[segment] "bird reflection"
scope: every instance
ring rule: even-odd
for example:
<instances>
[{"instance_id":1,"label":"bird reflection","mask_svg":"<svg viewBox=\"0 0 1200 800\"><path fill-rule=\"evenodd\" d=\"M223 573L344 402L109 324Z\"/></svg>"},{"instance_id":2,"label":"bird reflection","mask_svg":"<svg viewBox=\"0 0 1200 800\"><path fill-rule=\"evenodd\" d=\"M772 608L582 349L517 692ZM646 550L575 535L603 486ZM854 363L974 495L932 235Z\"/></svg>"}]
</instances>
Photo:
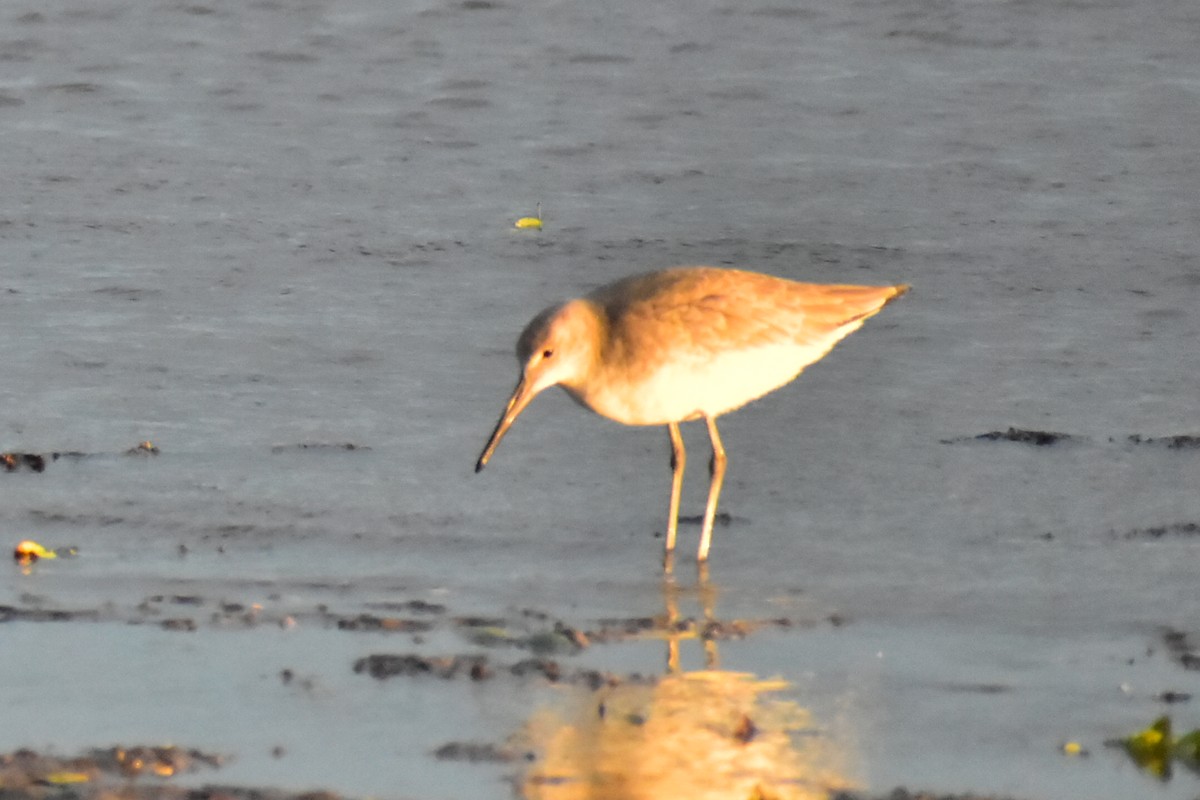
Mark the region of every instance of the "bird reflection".
<instances>
[{"instance_id":1,"label":"bird reflection","mask_svg":"<svg viewBox=\"0 0 1200 800\"><path fill-rule=\"evenodd\" d=\"M592 691L570 686L570 695L556 709L539 711L528 722L521 738L534 759L516 781L518 795L528 800L814 800L854 786L846 777L846 749L819 727L808 710L775 694L788 686L787 682L719 669L718 640L725 625L715 617L716 591L703 571L695 587L683 590L672 581L663 582L665 612L658 630L667 643L666 674L654 680L627 680ZM687 671L681 666L683 641L700 640L703 650L704 669ZM703 616L700 622L682 617L679 609L686 602L698 602Z\"/></svg>"}]
</instances>

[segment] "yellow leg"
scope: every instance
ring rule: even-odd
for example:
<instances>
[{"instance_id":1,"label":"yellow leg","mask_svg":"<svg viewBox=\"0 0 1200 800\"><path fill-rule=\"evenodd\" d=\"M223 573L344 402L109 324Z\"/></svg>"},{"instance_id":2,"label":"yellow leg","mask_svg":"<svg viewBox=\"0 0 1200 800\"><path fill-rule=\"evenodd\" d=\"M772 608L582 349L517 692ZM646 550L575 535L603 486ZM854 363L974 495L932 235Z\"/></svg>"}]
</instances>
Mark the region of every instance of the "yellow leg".
<instances>
[{"instance_id":1,"label":"yellow leg","mask_svg":"<svg viewBox=\"0 0 1200 800\"><path fill-rule=\"evenodd\" d=\"M669 513L666 534L664 558L664 571L669 573L672 569L672 557L676 542L680 501L683 477L686 463L686 453L677 422L668 423L668 429L672 450L671 460L672 474L672 489L669 507Z\"/></svg>"},{"instance_id":2,"label":"yellow leg","mask_svg":"<svg viewBox=\"0 0 1200 800\"><path fill-rule=\"evenodd\" d=\"M701 563L706 561L711 543L713 528L718 500L726 469L727 459L714 418L705 417L712 446L712 459L710 463L711 473L711 480L697 560Z\"/></svg>"}]
</instances>

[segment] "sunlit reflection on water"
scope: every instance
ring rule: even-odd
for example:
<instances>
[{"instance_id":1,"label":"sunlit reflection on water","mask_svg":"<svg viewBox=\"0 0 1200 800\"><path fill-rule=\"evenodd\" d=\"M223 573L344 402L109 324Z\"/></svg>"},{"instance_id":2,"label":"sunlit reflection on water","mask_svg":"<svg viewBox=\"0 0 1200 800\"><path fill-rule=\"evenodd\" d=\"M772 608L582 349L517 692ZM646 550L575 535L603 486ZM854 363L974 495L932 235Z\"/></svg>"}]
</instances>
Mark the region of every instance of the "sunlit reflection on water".
<instances>
[{"instance_id":1,"label":"sunlit reflection on water","mask_svg":"<svg viewBox=\"0 0 1200 800\"><path fill-rule=\"evenodd\" d=\"M820 726L807 709L778 695L789 683L718 668L717 642L704 640L706 669L688 672L679 668L680 639L690 635L673 631L686 628L695 639L697 626L677 626L680 591L672 582L665 586L667 657L667 673L654 681L623 682L593 691L571 686L558 706L537 711L527 723L521 737L534 758L517 781L518 793L528 800L686 799L803 800L826 797L834 790L854 787L846 775L849 758L845 747ZM713 622L714 593L702 582L698 588L706 622Z\"/></svg>"}]
</instances>

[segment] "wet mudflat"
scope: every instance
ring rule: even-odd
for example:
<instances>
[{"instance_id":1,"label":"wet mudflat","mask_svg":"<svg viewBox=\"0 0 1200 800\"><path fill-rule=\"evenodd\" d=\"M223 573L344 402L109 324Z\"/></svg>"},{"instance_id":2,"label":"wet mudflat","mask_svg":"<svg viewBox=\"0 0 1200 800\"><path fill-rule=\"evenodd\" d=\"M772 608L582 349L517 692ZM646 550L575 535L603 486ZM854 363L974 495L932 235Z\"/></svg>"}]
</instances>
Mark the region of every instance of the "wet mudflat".
<instances>
[{"instance_id":1,"label":"wet mudflat","mask_svg":"<svg viewBox=\"0 0 1200 800\"><path fill-rule=\"evenodd\" d=\"M2 395L0 525L10 548L27 538L71 556L12 565L0 591L0 787L22 796L566 797L608 785L613 796L704 797L888 796L897 786L941 796L1044 798L1194 798L1200 787L1186 766L1156 778L1107 743L1169 714L1180 733L1198 727L1200 496L1198 298L1200 14L1191 2L998 3L590 4L476 2L8 3L0 13ZM512 381L514 337L537 309L633 272L686 263L735 265L805 281L913 284L914 290L787 388L721 421L730 461L708 577L682 557L673 582L659 574L669 448L662 430L621 428L548 393L527 410L484 475L471 469ZM682 512L702 510L706 435L684 426L691 459ZM542 203L542 230L513 227ZM680 553L693 552L695 524L680 528ZM142 754L139 771L121 764L116 751Z\"/></svg>"}]
</instances>

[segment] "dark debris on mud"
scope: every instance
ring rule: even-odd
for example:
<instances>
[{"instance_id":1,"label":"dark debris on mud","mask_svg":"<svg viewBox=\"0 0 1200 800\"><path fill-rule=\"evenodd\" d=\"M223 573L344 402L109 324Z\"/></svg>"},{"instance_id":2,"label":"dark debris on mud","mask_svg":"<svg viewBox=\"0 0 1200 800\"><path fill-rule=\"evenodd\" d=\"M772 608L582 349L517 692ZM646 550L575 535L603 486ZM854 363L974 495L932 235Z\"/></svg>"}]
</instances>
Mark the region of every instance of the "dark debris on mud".
<instances>
[{"instance_id":1,"label":"dark debris on mud","mask_svg":"<svg viewBox=\"0 0 1200 800\"><path fill-rule=\"evenodd\" d=\"M939 440L944 444L955 444L964 442L979 441L993 442L997 441L1012 442L1043 447L1067 441L1077 441L1078 437L1065 433L1009 427L1006 431L997 430L971 436L962 436Z\"/></svg>"},{"instance_id":2,"label":"dark debris on mud","mask_svg":"<svg viewBox=\"0 0 1200 800\"><path fill-rule=\"evenodd\" d=\"M0 789L0 796L5 800L343 800L341 795L326 791L298 792L268 788L207 785L197 788L166 785L114 785L106 783L102 785L87 784L64 786L37 785Z\"/></svg>"},{"instance_id":3,"label":"dark debris on mud","mask_svg":"<svg viewBox=\"0 0 1200 800\"><path fill-rule=\"evenodd\" d=\"M621 677L597 670L584 668L566 669L557 660L541 658L529 658L506 664L492 662L486 654L467 654L448 656L426 656L415 654L372 654L355 661L353 668L355 673L369 675L379 681L395 677L435 677L447 680L464 677L477 682L488 681L503 673L519 678L538 677L554 683L586 686L594 690L606 686L615 686L621 684L654 682L652 680L636 674Z\"/></svg>"},{"instance_id":4,"label":"dark debris on mud","mask_svg":"<svg viewBox=\"0 0 1200 800\"><path fill-rule=\"evenodd\" d=\"M817 622L798 622L785 617L765 620L670 619L663 617L646 616L629 618L599 620L595 629L583 630L572 628L559 621L531 633L522 633L514 623L501 618L465 617L454 618L452 622L475 645L488 648L511 647L533 651L534 657L502 663L480 653L434 656L412 653L377 653L358 659L353 666L354 672L382 680L398 677L435 677L447 680L465 678L475 681L486 681L504 675L520 678L539 678L555 683L586 686L595 689L622 684L653 683L655 679L637 674L618 676L592 669L564 667L559 661L545 656L555 653L571 656L592 645L640 639L661 639L682 638L716 641L741 639L764 627L792 628L799 625L814 626ZM545 614L526 609L521 615L543 624L551 622ZM842 620L830 618L835 628Z\"/></svg>"},{"instance_id":5,"label":"dark debris on mud","mask_svg":"<svg viewBox=\"0 0 1200 800\"><path fill-rule=\"evenodd\" d=\"M1088 437L1060 432L1009 427L1005 430L996 430L974 435L958 436L939 440L943 444L958 444L972 442L1009 442L1044 447L1067 442L1077 443L1090 441ZM1200 448L1200 435L1186 434L1159 436L1146 436L1139 434L1131 434L1125 436L1111 435L1106 438L1109 444L1149 445L1178 450Z\"/></svg>"},{"instance_id":6,"label":"dark debris on mud","mask_svg":"<svg viewBox=\"0 0 1200 800\"><path fill-rule=\"evenodd\" d=\"M98 621L102 618L99 610L75 610L32 608L26 608L7 605L0 605L0 623L19 621L24 622L58 622L81 621Z\"/></svg>"},{"instance_id":7,"label":"dark debris on mud","mask_svg":"<svg viewBox=\"0 0 1200 800\"><path fill-rule=\"evenodd\" d=\"M288 452L300 452L309 451L313 452L366 451L372 450L370 446L362 445L351 442L337 443L313 442L299 442L301 443L273 445L270 452L277 454Z\"/></svg>"},{"instance_id":8,"label":"dark debris on mud","mask_svg":"<svg viewBox=\"0 0 1200 800\"><path fill-rule=\"evenodd\" d=\"M0 755L0 797L10 800L52 798L56 800L89 800L103 798L214 798L218 797L245 798L264 796L256 789L186 789L166 786L163 781L180 775L194 773L202 769L219 769L227 760L222 756L175 746L116 746L102 749L94 749L81 756L61 757L24 749ZM294 796L278 792L280 798ZM139 784L133 782L145 779L149 783Z\"/></svg>"},{"instance_id":9,"label":"dark debris on mud","mask_svg":"<svg viewBox=\"0 0 1200 800\"><path fill-rule=\"evenodd\" d=\"M803 629L825 624L838 627L846 623L838 614L821 618L718 619L710 616L669 618L665 615L602 619L585 628L575 628L542 612L525 608L508 617L453 616L444 605L418 600L363 603L368 610L338 612L323 604L305 607L264 605L184 593L149 595L130 608L109 604L96 608L55 608L40 598L28 598L28 604L0 604L0 622L101 622L156 626L170 632L191 633L207 629L232 629L317 627L357 634L408 635L414 643L422 643L425 633L452 630L478 648L524 650L541 657L575 655L592 646L644 639L660 640L679 638L714 642L744 639L763 629Z\"/></svg>"},{"instance_id":10,"label":"dark debris on mud","mask_svg":"<svg viewBox=\"0 0 1200 800\"><path fill-rule=\"evenodd\" d=\"M7 472L13 472L23 468L39 473L45 471L46 457L40 454L12 452L0 453L0 466ZM51 455L52 460L56 460L59 454L55 453Z\"/></svg>"},{"instance_id":11,"label":"dark debris on mud","mask_svg":"<svg viewBox=\"0 0 1200 800\"><path fill-rule=\"evenodd\" d=\"M392 611L406 611L414 613L435 614L444 614L447 610L446 605L418 600L395 602L389 601L365 603L366 607L379 610Z\"/></svg>"},{"instance_id":12,"label":"dark debris on mud","mask_svg":"<svg viewBox=\"0 0 1200 800\"><path fill-rule=\"evenodd\" d=\"M1200 535L1200 523L1194 522L1182 522L1162 525L1131 529L1124 534L1124 539L1161 539L1169 537L1191 537Z\"/></svg>"},{"instance_id":13,"label":"dark debris on mud","mask_svg":"<svg viewBox=\"0 0 1200 800\"><path fill-rule=\"evenodd\" d=\"M5 472L15 472L23 470L27 470L37 473L44 472L48 463L52 463L62 459L79 459L87 457L91 454L75 451L68 452L55 452L42 454L38 453L12 452L0 453L0 467Z\"/></svg>"},{"instance_id":14,"label":"dark debris on mud","mask_svg":"<svg viewBox=\"0 0 1200 800\"><path fill-rule=\"evenodd\" d=\"M914 792L899 786L888 793L880 794L870 794L858 792L840 791L831 796L829 800L1017 800L1007 795L950 794L920 791Z\"/></svg>"},{"instance_id":15,"label":"dark debris on mud","mask_svg":"<svg viewBox=\"0 0 1200 800\"><path fill-rule=\"evenodd\" d=\"M45 472L47 466L62 459L76 460L114 455L110 453L88 452L77 450L66 450L42 453L14 451L0 453L0 471L12 473L25 470L37 473ZM334 443L318 442L300 442L296 443L273 445L270 450L274 454L293 452L340 452L369 451L372 447L351 442ZM161 454L160 448L147 439L121 452L124 456L153 456Z\"/></svg>"},{"instance_id":16,"label":"dark debris on mud","mask_svg":"<svg viewBox=\"0 0 1200 800\"><path fill-rule=\"evenodd\" d=\"M1157 437L1144 437L1134 433L1126 438L1129 443L1137 445L1144 444L1165 446L1169 449L1187 449L1200 447L1200 435L1185 434ZM1115 441L1111 437L1109 441Z\"/></svg>"},{"instance_id":17,"label":"dark debris on mud","mask_svg":"<svg viewBox=\"0 0 1200 800\"><path fill-rule=\"evenodd\" d=\"M1197 645L1187 633L1173 628L1165 628L1162 633L1163 643L1167 651L1185 670L1200 670L1200 650L1197 649Z\"/></svg>"},{"instance_id":18,"label":"dark debris on mud","mask_svg":"<svg viewBox=\"0 0 1200 800\"><path fill-rule=\"evenodd\" d=\"M975 440L992 441L1005 441L1029 444L1041 447L1052 445L1065 441L1070 441L1077 438L1069 434L1047 431L1019 429L1010 427L1005 431L995 431L975 436Z\"/></svg>"},{"instance_id":19,"label":"dark debris on mud","mask_svg":"<svg viewBox=\"0 0 1200 800\"><path fill-rule=\"evenodd\" d=\"M530 761L535 758L535 754L525 751L518 751L508 747L485 742L448 742L433 751L433 757L440 761L454 761L472 763L509 763L522 760Z\"/></svg>"},{"instance_id":20,"label":"dark debris on mud","mask_svg":"<svg viewBox=\"0 0 1200 800\"><path fill-rule=\"evenodd\" d=\"M406 633L420 633L429 631L434 627L434 623L421 620L406 619L397 617L381 617L371 614L364 613L354 617L342 618L337 621L338 630L361 631L386 631Z\"/></svg>"},{"instance_id":21,"label":"dark debris on mud","mask_svg":"<svg viewBox=\"0 0 1200 800\"><path fill-rule=\"evenodd\" d=\"M41 453L11 451L0 453L0 470L10 473L25 470L40 473L44 472L48 464L64 459L80 459L111 454L97 453L89 453L81 451L61 451ZM128 456L154 456L160 453L159 447L147 440L125 450L122 454Z\"/></svg>"},{"instance_id":22,"label":"dark debris on mud","mask_svg":"<svg viewBox=\"0 0 1200 800\"><path fill-rule=\"evenodd\" d=\"M136 746L93 749L87 755L71 758L64 758L42 754L26 749L0 755L0 786L7 788L30 783L62 783L72 781L78 782L104 774L132 777L147 775L166 777L194 771L202 766L217 768L224 762L221 756L175 747Z\"/></svg>"}]
</instances>

